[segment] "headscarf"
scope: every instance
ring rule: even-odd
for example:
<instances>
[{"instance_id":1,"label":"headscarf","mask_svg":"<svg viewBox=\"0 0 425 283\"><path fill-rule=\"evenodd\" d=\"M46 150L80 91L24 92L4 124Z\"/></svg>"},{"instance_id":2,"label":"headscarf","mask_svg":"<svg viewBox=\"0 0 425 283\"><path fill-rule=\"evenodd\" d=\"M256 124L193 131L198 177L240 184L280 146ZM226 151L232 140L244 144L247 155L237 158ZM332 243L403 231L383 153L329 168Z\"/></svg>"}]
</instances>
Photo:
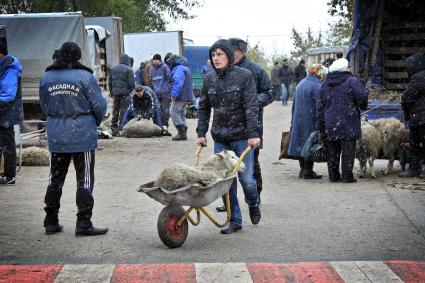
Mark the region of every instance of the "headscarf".
<instances>
[{"instance_id":1,"label":"headscarf","mask_svg":"<svg viewBox=\"0 0 425 283\"><path fill-rule=\"evenodd\" d=\"M329 71L332 72L343 72L348 70L348 66L349 64L347 60L348 59L342 58L335 60L329 68Z\"/></svg>"},{"instance_id":2,"label":"headscarf","mask_svg":"<svg viewBox=\"0 0 425 283\"><path fill-rule=\"evenodd\" d=\"M328 74L329 70L324 66L320 64L313 64L312 66L308 68L308 74L311 75L315 75L321 79L324 79L327 74Z\"/></svg>"}]
</instances>

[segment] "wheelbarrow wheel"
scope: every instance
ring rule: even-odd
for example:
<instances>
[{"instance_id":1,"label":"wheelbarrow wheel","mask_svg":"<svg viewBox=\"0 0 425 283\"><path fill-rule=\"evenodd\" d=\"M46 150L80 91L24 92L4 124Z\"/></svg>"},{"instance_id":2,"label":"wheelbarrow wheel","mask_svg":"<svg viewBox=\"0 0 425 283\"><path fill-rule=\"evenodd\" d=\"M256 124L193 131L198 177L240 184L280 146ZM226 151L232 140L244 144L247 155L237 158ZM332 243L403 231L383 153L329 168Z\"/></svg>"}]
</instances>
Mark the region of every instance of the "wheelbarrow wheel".
<instances>
[{"instance_id":1,"label":"wheelbarrow wheel","mask_svg":"<svg viewBox=\"0 0 425 283\"><path fill-rule=\"evenodd\" d=\"M184 215L185 211L181 206L170 205L163 208L158 217L157 228L159 237L164 244L170 248L176 248L181 246L185 241L188 235L188 223L187 219L184 220L180 226L181 227L176 227L177 223Z\"/></svg>"}]
</instances>

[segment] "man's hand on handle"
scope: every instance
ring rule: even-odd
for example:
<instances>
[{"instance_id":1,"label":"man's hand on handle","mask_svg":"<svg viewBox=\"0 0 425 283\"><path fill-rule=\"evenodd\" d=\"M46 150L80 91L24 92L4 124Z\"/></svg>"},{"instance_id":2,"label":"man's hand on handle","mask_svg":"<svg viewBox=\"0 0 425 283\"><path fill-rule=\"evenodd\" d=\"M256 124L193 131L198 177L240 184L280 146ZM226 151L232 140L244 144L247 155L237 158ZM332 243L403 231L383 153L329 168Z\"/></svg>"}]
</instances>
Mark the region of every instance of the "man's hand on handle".
<instances>
[{"instance_id":1,"label":"man's hand on handle","mask_svg":"<svg viewBox=\"0 0 425 283\"><path fill-rule=\"evenodd\" d=\"M204 137L199 137L197 141L198 146L208 147L207 146L207 139Z\"/></svg>"},{"instance_id":2,"label":"man's hand on handle","mask_svg":"<svg viewBox=\"0 0 425 283\"><path fill-rule=\"evenodd\" d=\"M259 138L252 138L248 139L248 145L252 147L253 149L257 148L260 144L261 143L261 139Z\"/></svg>"}]
</instances>

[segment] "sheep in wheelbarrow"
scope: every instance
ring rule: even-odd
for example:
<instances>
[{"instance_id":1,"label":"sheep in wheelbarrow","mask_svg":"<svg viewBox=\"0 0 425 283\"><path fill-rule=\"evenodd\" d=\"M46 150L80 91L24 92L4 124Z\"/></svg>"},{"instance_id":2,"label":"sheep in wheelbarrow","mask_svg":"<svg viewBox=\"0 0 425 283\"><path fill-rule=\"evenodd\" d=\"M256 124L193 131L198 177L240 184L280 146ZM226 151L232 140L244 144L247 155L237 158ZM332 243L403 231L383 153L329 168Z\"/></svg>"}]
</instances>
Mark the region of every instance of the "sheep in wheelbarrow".
<instances>
[{"instance_id":1,"label":"sheep in wheelbarrow","mask_svg":"<svg viewBox=\"0 0 425 283\"><path fill-rule=\"evenodd\" d=\"M200 184L203 186L207 186L221 179L227 178L231 174L239 159L233 151L226 150L214 155L198 168L178 163L172 165L164 169L157 178L154 185L169 191L173 191L190 184ZM239 171L245 170L245 166L242 161Z\"/></svg>"}]
</instances>

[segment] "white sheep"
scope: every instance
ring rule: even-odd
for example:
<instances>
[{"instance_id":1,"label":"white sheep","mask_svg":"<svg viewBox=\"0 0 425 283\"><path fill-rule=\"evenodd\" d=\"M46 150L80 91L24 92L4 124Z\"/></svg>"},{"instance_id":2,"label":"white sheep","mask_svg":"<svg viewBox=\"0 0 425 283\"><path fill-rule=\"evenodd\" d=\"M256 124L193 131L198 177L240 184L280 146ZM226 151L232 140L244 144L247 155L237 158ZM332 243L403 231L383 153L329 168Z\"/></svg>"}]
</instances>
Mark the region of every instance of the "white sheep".
<instances>
[{"instance_id":1,"label":"white sheep","mask_svg":"<svg viewBox=\"0 0 425 283\"><path fill-rule=\"evenodd\" d=\"M397 119L393 118L385 119L372 120L368 122L375 127L379 134L381 138L381 148L384 158L388 160L388 164L383 172L385 175L391 173L393 169L393 164L397 153L400 149L403 143L405 135L405 128L404 124Z\"/></svg>"},{"instance_id":2,"label":"white sheep","mask_svg":"<svg viewBox=\"0 0 425 283\"><path fill-rule=\"evenodd\" d=\"M173 191L187 185L196 183L205 186L207 186L221 179L228 177L233 170L239 159L233 151L226 150L212 156L212 157L198 168L178 163L172 165L164 169L160 174L155 182L154 186L160 187L169 191ZM239 171L243 171L246 167L242 161Z\"/></svg>"},{"instance_id":3,"label":"white sheep","mask_svg":"<svg viewBox=\"0 0 425 283\"><path fill-rule=\"evenodd\" d=\"M374 160L378 158L380 148L382 144L380 136L377 130L373 126L366 122L362 122L361 131L362 131L362 135L361 139L357 141L356 146L356 157L360 163L360 177L363 178L366 173L366 166L368 160L371 172L371 177L375 179L376 177L374 166Z\"/></svg>"},{"instance_id":4,"label":"white sheep","mask_svg":"<svg viewBox=\"0 0 425 283\"><path fill-rule=\"evenodd\" d=\"M146 119L141 119L135 118L131 120L124 126L122 135L128 138L147 138L151 137L160 136L162 135L162 129L156 125L151 121Z\"/></svg>"},{"instance_id":5,"label":"white sheep","mask_svg":"<svg viewBox=\"0 0 425 283\"><path fill-rule=\"evenodd\" d=\"M48 150L46 149L34 146L30 146L32 147L24 148L22 151L22 166L49 166L50 162L50 155Z\"/></svg>"}]
</instances>

